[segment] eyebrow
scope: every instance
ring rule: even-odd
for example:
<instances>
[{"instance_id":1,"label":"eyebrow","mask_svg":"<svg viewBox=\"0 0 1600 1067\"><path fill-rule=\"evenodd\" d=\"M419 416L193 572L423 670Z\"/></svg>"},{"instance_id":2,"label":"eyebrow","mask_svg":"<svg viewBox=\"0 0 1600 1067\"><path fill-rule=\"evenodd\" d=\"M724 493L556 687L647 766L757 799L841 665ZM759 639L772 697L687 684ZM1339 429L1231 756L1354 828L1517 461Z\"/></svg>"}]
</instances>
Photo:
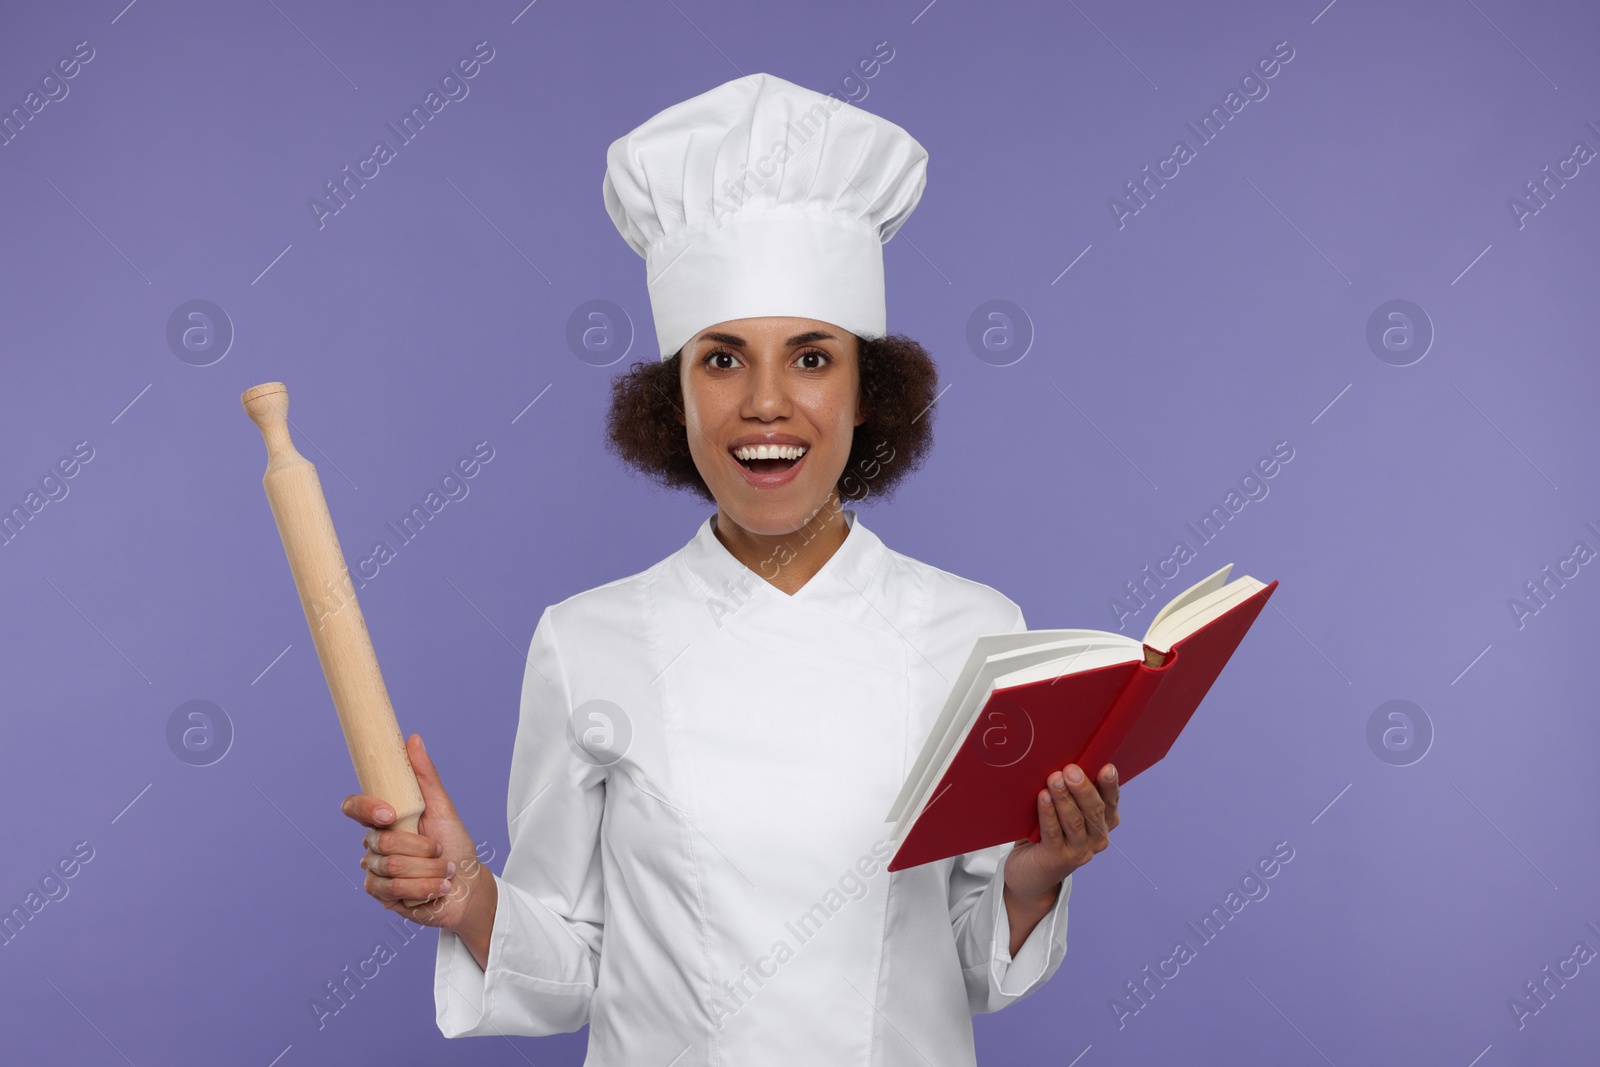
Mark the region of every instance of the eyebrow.
<instances>
[{"instance_id":1,"label":"eyebrow","mask_svg":"<svg viewBox=\"0 0 1600 1067\"><path fill-rule=\"evenodd\" d=\"M790 337L785 343L786 347L792 347L820 340L838 340L836 336L825 331L810 331ZM732 345L744 348L748 343L744 339L736 335L718 332L709 332L701 335L698 340Z\"/></svg>"}]
</instances>

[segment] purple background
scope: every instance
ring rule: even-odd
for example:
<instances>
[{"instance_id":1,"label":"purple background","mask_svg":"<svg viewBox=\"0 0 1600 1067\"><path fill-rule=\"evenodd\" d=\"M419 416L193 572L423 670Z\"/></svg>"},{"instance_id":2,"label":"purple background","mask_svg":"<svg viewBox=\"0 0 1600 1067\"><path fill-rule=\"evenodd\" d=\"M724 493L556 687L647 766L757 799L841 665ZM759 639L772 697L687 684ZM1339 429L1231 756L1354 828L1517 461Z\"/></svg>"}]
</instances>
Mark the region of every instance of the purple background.
<instances>
[{"instance_id":1,"label":"purple background","mask_svg":"<svg viewBox=\"0 0 1600 1067\"><path fill-rule=\"evenodd\" d=\"M1114 844L1076 879L1066 963L1029 1001L976 1023L983 1063L1551 1064L1593 1054L1600 969L1587 965L1520 1027L1507 1002L1600 926L1593 656L1600 565L1585 566L1520 627L1507 602L1582 540L1600 550L1592 322L1600 177L1588 165L1520 228L1507 202L1581 140L1600 149L1599 15L1574 1L1531 10L1500 0L1406 4L784 4L343 3L115 1L18 8L0 33L0 107L11 109L82 39L95 56L1 151L0 504L10 510L81 440L94 455L0 550L4 707L0 794L8 820L0 909L16 907L83 840L95 855L0 951L8 1056L34 1063L580 1063L584 1035L446 1043L433 1025L433 933L421 935L320 1030L308 1002L384 934L389 916L359 889L360 832L337 808L356 783L260 485L265 451L237 396L263 380L288 382L299 445L318 466L351 566L479 440L495 458L360 594L402 728L422 733L473 833L503 863L507 774L525 646L544 605L647 567L687 542L708 508L628 475L601 446L609 381L632 360L656 358L642 269L601 206L605 146L660 108L758 70L852 98L907 128L931 153L926 197L886 252L890 329L919 338L940 361L937 449L891 503L860 515L893 549L1003 590L1036 626L1117 626L1108 604L1282 440L1294 455L1180 575L1180 587L1226 563L1282 586L1170 758L1128 788ZM482 39L496 50L469 88L321 229L306 205ZM1285 39L1295 55L1219 135L1119 229L1107 203L1248 72ZM1368 316L1393 298L1420 304L1437 334L1424 359L1395 367L1367 344ZM192 298L219 304L236 334L224 358L194 367L167 343L167 319ZM235 734L221 761L192 767L168 747L167 721L191 699L217 704ZM1295 855L1211 944L1187 930L1282 840ZM582 360L567 343L568 317L591 299L623 308L636 339ZM1183 936L1198 954L1120 1028L1109 1002ZM995 298L1022 308L1027 354L968 346L971 317ZM1409 766L1368 742L1369 719L1391 699L1415 703ZM847 77L880 40L894 52L869 81Z\"/></svg>"}]
</instances>

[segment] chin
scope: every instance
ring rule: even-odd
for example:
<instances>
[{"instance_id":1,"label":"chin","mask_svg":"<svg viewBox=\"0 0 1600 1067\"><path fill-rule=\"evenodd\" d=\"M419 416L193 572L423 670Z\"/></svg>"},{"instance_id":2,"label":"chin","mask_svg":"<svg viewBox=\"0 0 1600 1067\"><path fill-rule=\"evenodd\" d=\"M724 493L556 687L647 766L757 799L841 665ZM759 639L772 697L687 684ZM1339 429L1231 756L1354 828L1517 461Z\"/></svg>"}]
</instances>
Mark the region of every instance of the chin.
<instances>
[{"instance_id":1,"label":"chin","mask_svg":"<svg viewBox=\"0 0 1600 1067\"><path fill-rule=\"evenodd\" d=\"M754 490L739 485L717 499L719 509L741 528L752 534L764 536L785 536L812 524L822 524L832 517L828 492L822 490L806 493L794 485L775 491Z\"/></svg>"}]
</instances>

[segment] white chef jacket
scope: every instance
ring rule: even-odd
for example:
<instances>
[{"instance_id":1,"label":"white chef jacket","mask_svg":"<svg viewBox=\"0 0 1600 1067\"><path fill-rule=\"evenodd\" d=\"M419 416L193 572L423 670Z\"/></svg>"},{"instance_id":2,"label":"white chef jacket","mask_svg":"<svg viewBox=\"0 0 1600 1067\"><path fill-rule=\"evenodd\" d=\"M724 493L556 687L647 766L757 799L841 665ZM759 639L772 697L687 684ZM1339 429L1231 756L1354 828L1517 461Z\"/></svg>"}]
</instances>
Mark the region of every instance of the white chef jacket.
<instances>
[{"instance_id":1,"label":"white chef jacket","mask_svg":"<svg viewBox=\"0 0 1600 1067\"><path fill-rule=\"evenodd\" d=\"M977 636L1025 629L1020 607L995 590L894 552L845 508L848 536L819 572L791 597L742 564L714 536L712 514L684 547L650 568L548 606L536 624L525 671L507 804L510 843L484 970L454 933L440 930L435 971L436 1022L444 1036L543 1035L590 1027L586 1067L746 1067L799 1064L973 1067L972 1013L995 1011L1032 993L1056 972L1064 956L1071 878L1013 959L1002 875L1010 843L889 874L887 814Z\"/></svg>"}]
</instances>

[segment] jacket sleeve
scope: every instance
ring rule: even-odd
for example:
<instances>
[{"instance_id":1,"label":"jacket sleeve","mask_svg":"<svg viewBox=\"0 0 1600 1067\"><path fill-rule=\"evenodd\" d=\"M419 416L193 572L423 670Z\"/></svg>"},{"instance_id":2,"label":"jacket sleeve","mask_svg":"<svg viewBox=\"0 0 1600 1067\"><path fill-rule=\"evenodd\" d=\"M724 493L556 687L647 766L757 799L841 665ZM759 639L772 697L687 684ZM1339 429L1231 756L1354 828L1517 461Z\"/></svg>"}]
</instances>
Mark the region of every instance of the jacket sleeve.
<instances>
[{"instance_id":1,"label":"jacket sleeve","mask_svg":"<svg viewBox=\"0 0 1600 1067\"><path fill-rule=\"evenodd\" d=\"M995 1012L1027 996L1044 984L1058 969L1066 953L1067 903L1071 891L1072 875L1063 880L1055 905L1039 921L1014 958L1010 953L1011 931L1004 899L1004 862L1014 845L1004 844L956 857L950 880L950 908L958 957L962 966L970 1010L974 1014Z\"/></svg>"},{"instance_id":2,"label":"jacket sleeve","mask_svg":"<svg viewBox=\"0 0 1600 1067\"><path fill-rule=\"evenodd\" d=\"M1041 919L1013 957L1010 952L1011 931L1004 899L1004 867L1014 844L1003 844L955 857L951 870L948 896L957 953L963 972L970 1010L974 1014L995 1012L1031 994L1057 972L1066 952L1067 905L1073 879L1070 875L1062 883L1056 902ZM1025 619L1019 607L1007 633L1026 629Z\"/></svg>"},{"instance_id":3,"label":"jacket sleeve","mask_svg":"<svg viewBox=\"0 0 1600 1067\"><path fill-rule=\"evenodd\" d=\"M507 1034L538 1036L575 1031L587 1023L598 974L603 929L604 899L599 845L605 790L604 770L597 761L583 759L570 739L571 697L549 607L535 629L525 669L507 801L509 849L502 874L496 877L498 898L485 969L481 969L460 938L441 928L436 957L435 984L436 1023L445 1038Z\"/></svg>"}]
</instances>

